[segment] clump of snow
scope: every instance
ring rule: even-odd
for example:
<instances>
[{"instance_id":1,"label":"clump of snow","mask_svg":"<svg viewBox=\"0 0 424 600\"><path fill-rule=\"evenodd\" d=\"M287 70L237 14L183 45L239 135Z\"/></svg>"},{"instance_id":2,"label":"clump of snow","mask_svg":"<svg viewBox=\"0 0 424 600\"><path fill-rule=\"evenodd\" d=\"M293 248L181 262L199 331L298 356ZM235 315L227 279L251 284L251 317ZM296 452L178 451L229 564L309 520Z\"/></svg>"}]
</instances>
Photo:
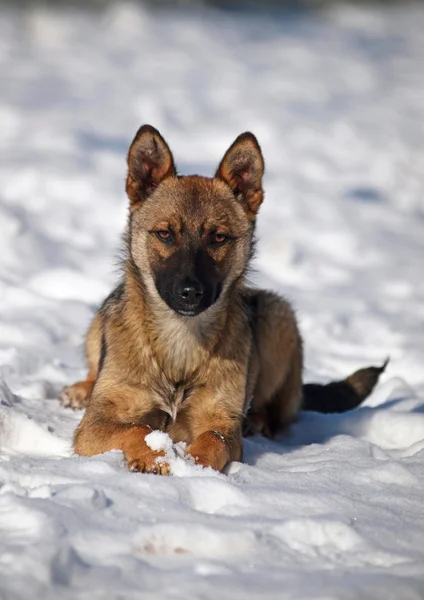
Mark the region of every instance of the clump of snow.
<instances>
[{"instance_id":1,"label":"clump of snow","mask_svg":"<svg viewBox=\"0 0 424 600\"><path fill-rule=\"evenodd\" d=\"M0 4L1 105L0 124L0 596L7 600L87 598L114 600L119 598L290 599L396 600L424 598L424 334L423 236L424 5L409 3L391 7L340 6L337 10L252 16L244 12L151 12L138 3L99 3L97 12L32 4L30 10ZM159 128L169 141L181 173L212 174L227 147L241 131L253 130L263 149L267 166L266 197L258 222L259 251L255 264L255 282L283 293L295 304L305 344L307 381L340 379L359 367L392 359L380 385L360 409L341 415L302 414L287 435L272 441L257 437L244 440L244 462L230 464L225 475L199 466L165 435L154 431L147 437L152 448L165 450L173 478L126 472L120 450L90 458L72 455L72 437L82 413L65 410L56 399L62 386L84 377L83 338L96 305L116 281L114 264L128 210L124 193L125 155L135 130L145 121Z\"/></svg>"},{"instance_id":2,"label":"clump of snow","mask_svg":"<svg viewBox=\"0 0 424 600\"><path fill-rule=\"evenodd\" d=\"M182 442L174 444L168 434L157 430L154 430L145 437L146 444L153 450L158 452L162 451L166 454L157 458L157 462L167 462L170 467L170 474L179 477L202 476L222 477L222 475L209 467L204 467L195 463L193 458L188 454L186 454L186 444Z\"/></svg>"},{"instance_id":3,"label":"clump of snow","mask_svg":"<svg viewBox=\"0 0 424 600\"><path fill-rule=\"evenodd\" d=\"M181 443L174 446L176 454L172 455L168 453L164 460L166 460L170 466L171 475L179 477L190 477L194 476L199 477L210 477L219 478L224 476L210 467L204 467L201 465L195 463L193 458L188 454L186 454L186 449L185 444Z\"/></svg>"},{"instance_id":4,"label":"clump of snow","mask_svg":"<svg viewBox=\"0 0 424 600\"><path fill-rule=\"evenodd\" d=\"M172 440L168 434L164 432L158 430L154 430L145 437L146 444L154 451L158 452L163 451L166 453L172 452L173 448L173 444Z\"/></svg>"}]
</instances>

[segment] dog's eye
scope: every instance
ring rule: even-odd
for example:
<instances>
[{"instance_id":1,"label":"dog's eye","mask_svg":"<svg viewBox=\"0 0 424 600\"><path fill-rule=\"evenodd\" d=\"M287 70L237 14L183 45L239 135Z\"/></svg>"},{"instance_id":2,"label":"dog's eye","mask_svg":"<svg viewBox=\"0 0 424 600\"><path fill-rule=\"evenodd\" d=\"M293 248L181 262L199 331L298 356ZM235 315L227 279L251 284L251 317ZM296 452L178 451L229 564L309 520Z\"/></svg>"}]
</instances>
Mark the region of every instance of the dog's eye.
<instances>
[{"instance_id":1,"label":"dog's eye","mask_svg":"<svg viewBox=\"0 0 424 600\"><path fill-rule=\"evenodd\" d=\"M170 231L168 230L160 230L156 232L156 235L160 240L168 242L172 240L172 235Z\"/></svg>"},{"instance_id":2,"label":"dog's eye","mask_svg":"<svg viewBox=\"0 0 424 600\"><path fill-rule=\"evenodd\" d=\"M227 239L227 237L225 234L217 233L215 234L214 234L212 238L212 242L219 245L224 243Z\"/></svg>"}]
</instances>

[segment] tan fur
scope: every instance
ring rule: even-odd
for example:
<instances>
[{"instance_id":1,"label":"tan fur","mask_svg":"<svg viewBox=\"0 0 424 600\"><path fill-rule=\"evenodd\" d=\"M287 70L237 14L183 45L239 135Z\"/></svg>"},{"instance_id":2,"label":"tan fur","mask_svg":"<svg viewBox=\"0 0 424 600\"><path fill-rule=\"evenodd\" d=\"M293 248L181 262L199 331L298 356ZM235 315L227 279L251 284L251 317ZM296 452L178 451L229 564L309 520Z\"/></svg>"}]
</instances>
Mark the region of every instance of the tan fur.
<instances>
[{"instance_id":1,"label":"tan fur","mask_svg":"<svg viewBox=\"0 0 424 600\"><path fill-rule=\"evenodd\" d=\"M128 161L127 191L132 205L123 286L111 295L97 314L87 336L86 349L89 372L87 379L65 389L61 398L65 405L88 407L75 435L75 452L86 457L113 449L122 449L130 469L168 474L168 467L143 439L152 428L167 431L174 442L184 441L188 446L187 452L200 464L223 470L229 461L242 459L242 425L250 402L251 406L244 430L272 435L292 421L301 405L302 346L294 315L288 303L273 293L245 288L244 276L250 257L253 240L253 223L263 197L262 185L263 158L255 138L250 133L240 136L225 155L214 179L192 176L177 178L173 160L165 141L155 129L146 126L140 129L130 149ZM168 266L186 230L192 231L210 255L224 282L221 294L216 302L195 317L185 317L169 308L156 290L154 273ZM209 232L217 231L234 237L231 242L217 247L208 245ZM175 243L171 246L162 244L154 232L168 229L175 231Z\"/></svg>"}]
</instances>

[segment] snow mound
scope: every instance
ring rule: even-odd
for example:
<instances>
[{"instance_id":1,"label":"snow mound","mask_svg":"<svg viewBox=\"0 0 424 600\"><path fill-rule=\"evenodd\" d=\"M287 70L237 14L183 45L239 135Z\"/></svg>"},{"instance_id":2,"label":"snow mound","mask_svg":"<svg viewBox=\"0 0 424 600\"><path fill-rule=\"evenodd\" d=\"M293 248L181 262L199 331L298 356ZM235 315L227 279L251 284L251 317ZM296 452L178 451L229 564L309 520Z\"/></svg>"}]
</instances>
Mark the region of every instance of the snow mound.
<instances>
[{"instance_id":1,"label":"snow mound","mask_svg":"<svg viewBox=\"0 0 424 600\"><path fill-rule=\"evenodd\" d=\"M71 446L70 441L58 438L41 425L30 418L23 412L19 411L19 405L20 399L12 393L4 382L0 381L0 449L5 452L12 453L19 453L34 456L69 456L71 452Z\"/></svg>"}]
</instances>

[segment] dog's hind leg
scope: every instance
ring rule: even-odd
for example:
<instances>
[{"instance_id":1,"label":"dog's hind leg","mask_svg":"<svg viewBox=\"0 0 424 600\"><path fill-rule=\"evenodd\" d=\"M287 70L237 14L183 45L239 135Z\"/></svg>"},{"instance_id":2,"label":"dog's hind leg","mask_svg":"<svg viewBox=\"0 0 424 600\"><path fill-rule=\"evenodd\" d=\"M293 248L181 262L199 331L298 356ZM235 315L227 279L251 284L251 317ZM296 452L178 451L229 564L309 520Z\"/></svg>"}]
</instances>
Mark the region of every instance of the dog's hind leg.
<instances>
[{"instance_id":1,"label":"dog's hind leg","mask_svg":"<svg viewBox=\"0 0 424 600\"><path fill-rule=\"evenodd\" d=\"M277 389L267 405L268 423L268 437L274 437L277 433L287 431L288 426L294 421L302 405L302 363L295 356L285 379L281 386Z\"/></svg>"},{"instance_id":2,"label":"dog's hind leg","mask_svg":"<svg viewBox=\"0 0 424 600\"><path fill-rule=\"evenodd\" d=\"M103 337L103 317L99 311L94 318L87 334L85 346L86 358L88 366L88 372L86 380L77 382L72 385L64 387L60 394L59 399L63 406L75 409L84 409L89 403L92 391L97 378L102 355Z\"/></svg>"},{"instance_id":3,"label":"dog's hind leg","mask_svg":"<svg viewBox=\"0 0 424 600\"><path fill-rule=\"evenodd\" d=\"M302 365L300 360L293 360L284 380L280 383L279 387L275 390L270 398L261 398L256 396L251 408L244 421L243 428L243 436L256 435L263 435L272 439L277 433L285 431L288 427L295 419L297 414L301 408L302 400L302 382L301 373Z\"/></svg>"},{"instance_id":4,"label":"dog's hind leg","mask_svg":"<svg viewBox=\"0 0 424 600\"><path fill-rule=\"evenodd\" d=\"M248 300L251 311L251 325L256 351L250 371L253 376L258 372L253 390L251 406L244 422L243 431L244 435L260 434L270 437L283 430L294 420L302 404L302 343L293 311L289 303L283 298L270 292L248 290Z\"/></svg>"}]
</instances>

